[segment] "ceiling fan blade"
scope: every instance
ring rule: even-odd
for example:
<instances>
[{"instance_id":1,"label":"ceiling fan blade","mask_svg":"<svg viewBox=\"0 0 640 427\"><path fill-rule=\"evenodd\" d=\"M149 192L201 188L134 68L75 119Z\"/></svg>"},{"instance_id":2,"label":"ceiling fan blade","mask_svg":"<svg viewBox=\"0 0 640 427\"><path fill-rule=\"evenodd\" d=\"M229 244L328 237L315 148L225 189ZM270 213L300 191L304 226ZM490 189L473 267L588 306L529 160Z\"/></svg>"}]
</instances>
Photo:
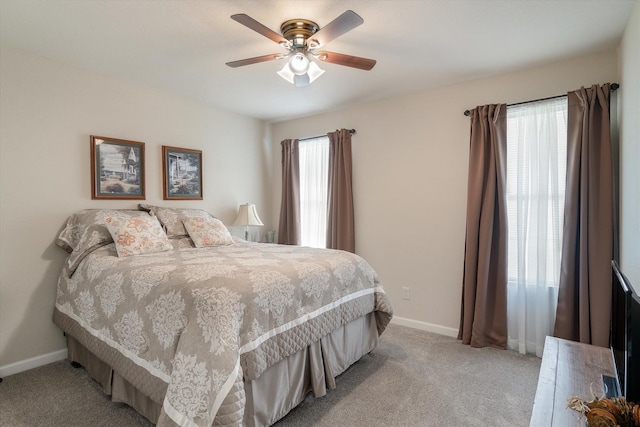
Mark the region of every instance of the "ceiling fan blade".
<instances>
[{"instance_id":1,"label":"ceiling fan blade","mask_svg":"<svg viewBox=\"0 0 640 427\"><path fill-rule=\"evenodd\" d=\"M322 61L336 64L360 69L365 70L370 70L376 65L376 60L332 52L325 51L321 51L316 53L317 58Z\"/></svg>"},{"instance_id":2,"label":"ceiling fan blade","mask_svg":"<svg viewBox=\"0 0 640 427\"><path fill-rule=\"evenodd\" d=\"M281 59L288 55L276 54L269 54L266 55L239 60L235 61L227 62L226 65L230 67L234 68L242 66L274 60Z\"/></svg>"},{"instance_id":3,"label":"ceiling fan blade","mask_svg":"<svg viewBox=\"0 0 640 427\"><path fill-rule=\"evenodd\" d=\"M312 49L322 46L362 24L364 21L360 16L351 10L347 10L342 14L311 36L307 42L308 47Z\"/></svg>"},{"instance_id":4,"label":"ceiling fan blade","mask_svg":"<svg viewBox=\"0 0 640 427\"><path fill-rule=\"evenodd\" d=\"M285 43L286 44L289 42L279 34L265 26L259 22L249 16L245 14L235 14L231 16L231 18L241 24L253 30L266 37L279 44Z\"/></svg>"}]
</instances>

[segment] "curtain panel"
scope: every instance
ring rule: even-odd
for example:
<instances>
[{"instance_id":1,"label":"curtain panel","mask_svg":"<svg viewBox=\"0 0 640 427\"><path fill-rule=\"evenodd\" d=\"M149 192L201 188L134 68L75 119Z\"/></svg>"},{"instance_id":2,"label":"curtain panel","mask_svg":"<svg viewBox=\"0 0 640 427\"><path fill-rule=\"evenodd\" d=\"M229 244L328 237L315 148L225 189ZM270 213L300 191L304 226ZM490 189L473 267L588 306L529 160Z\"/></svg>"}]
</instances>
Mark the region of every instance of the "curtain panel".
<instances>
[{"instance_id":1,"label":"curtain panel","mask_svg":"<svg viewBox=\"0 0 640 427\"><path fill-rule=\"evenodd\" d=\"M352 185L352 165L351 132L345 128L327 134L330 140L328 198L327 233L327 248L344 250L355 253L354 211Z\"/></svg>"},{"instance_id":2,"label":"curtain panel","mask_svg":"<svg viewBox=\"0 0 640 427\"><path fill-rule=\"evenodd\" d=\"M507 344L507 218L506 195L506 147L507 133L506 104L478 106L471 111L471 125L466 228L461 316L458 338L464 343L476 347L490 346L505 349Z\"/></svg>"},{"instance_id":3,"label":"curtain panel","mask_svg":"<svg viewBox=\"0 0 640 427\"><path fill-rule=\"evenodd\" d=\"M509 228L507 305L508 321L508 348L524 354L529 353L542 357L546 336L553 334L558 294L558 288L562 248L564 199L566 180L566 150L567 96L553 99L527 103L507 108L507 203Z\"/></svg>"},{"instance_id":4,"label":"curtain panel","mask_svg":"<svg viewBox=\"0 0 640 427\"><path fill-rule=\"evenodd\" d=\"M588 89L582 88L568 94L567 165L567 185L565 199L563 246L558 300L554 336L605 347L609 347L610 312L612 285L611 261L613 254L613 188L612 151L610 131L610 88L608 83L602 86L594 85Z\"/></svg>"},{"instance_id":5,"label":"curtain panel","mask_svg":"<svg viewBox=\"0 0 640 427\"><path fill-rule=\"evenodd\" d=\"M329 141L327 136L301 140L299 144L300 186L300 205L301 245L320 248L326 248L327 226L327 203L328 181Z\"/></svg>"},{"instance_id":6,"label":"curtain panel","mask_svg":"<svg viewBox=\"0 0 640 427\"><path fill-rule=\"evenodd\" d=\"M300 187L299 158L299 139L288 139L281 142L282 154L282 196L278 235L278 244L300 245Z\"/></svg>"}]
</instances>

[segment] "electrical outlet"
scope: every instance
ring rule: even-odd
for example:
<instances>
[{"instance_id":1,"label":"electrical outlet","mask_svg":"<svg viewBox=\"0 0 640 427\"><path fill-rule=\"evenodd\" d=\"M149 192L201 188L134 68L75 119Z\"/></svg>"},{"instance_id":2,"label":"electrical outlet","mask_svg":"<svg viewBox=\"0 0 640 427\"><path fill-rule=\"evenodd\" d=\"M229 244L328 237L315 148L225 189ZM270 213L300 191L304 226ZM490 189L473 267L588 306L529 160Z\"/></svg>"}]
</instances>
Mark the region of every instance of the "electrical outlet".
<instances>
[{"instance_id":1,"label":"electrical outlet","mask_svg":"<svg viewBox=\"0 0 640 427\"><path fill-rule=\"evenodd\" d=\"M402 290L402 298L406 300L410 300L411 299L410 294L410 288L408 287L403 287Z\"/></svg>"}]
</instances>

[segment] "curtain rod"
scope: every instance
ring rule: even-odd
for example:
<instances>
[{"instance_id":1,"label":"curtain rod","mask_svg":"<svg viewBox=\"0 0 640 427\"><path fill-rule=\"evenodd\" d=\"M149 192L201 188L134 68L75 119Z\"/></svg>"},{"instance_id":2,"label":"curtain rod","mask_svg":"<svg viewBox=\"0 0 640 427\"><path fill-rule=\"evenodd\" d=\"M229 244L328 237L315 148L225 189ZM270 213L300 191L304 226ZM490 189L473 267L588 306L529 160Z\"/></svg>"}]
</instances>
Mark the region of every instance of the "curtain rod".
<instances>
[{"instance_id":1,"label":"curtain rod","mask_svg":"<svg viewBox=\"0 0 640 427\"><path fill-rule=\"evenodd\" d=\"M513 106L536 102L541 101L554 99L559 98L566 96L567 96L565 93L564 95L560 95L549 97L534 100L521 102L517 103L509 104L506 106ZM614 91L618 89L620 84L616 83L612 83L610 86L610 91ZM465 116L470 116L471 112L470 110L465 110L464 113Z\"/></svg>"},{"instance_id":2,"label":"curtain rod","mask_svg":"<svg viewBox=\"0 0 640 427\"><path fill-rule=\"evenodd\" d=\"M299 141L302 141L310 139L318 138L322 137L327 136L326 134L324 135L322 135L310 137L304 138L300 138ZM350 129L349 131L351 135L352 135L356 134L356 130L354 129Z\"/></svg>"}]
</instances>

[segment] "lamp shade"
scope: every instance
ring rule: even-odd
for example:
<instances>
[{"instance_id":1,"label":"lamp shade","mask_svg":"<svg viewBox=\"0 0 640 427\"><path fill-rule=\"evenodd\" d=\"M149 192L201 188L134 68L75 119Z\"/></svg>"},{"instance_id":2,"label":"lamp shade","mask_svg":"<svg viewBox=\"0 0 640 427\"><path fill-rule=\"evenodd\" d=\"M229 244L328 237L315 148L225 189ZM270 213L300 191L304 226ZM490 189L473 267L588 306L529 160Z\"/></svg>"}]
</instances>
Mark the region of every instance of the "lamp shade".
<instances>
[{"instance_id":1,"label":"lamp shade","mask_svg":"<svg viewBox=\"0 0 640 427\"><path fill-rule=\"evenodd\" d=\"M323 74L325 71L320 68L314 61L309 64L309 68L307 73L309 77L309 83L311 83Z\"/></svg>"},{"instance_id":2,"label":"lamp shade","mask_svg":"<svg viewBox=\"0 0 640 427\"><path fill-rule=\"evenodd\" d=\"M233 226L263 226L264 224L262 223L256 210L255 204L244 204L240 205L238 213Z\"/></svg>"}]
</instances>

